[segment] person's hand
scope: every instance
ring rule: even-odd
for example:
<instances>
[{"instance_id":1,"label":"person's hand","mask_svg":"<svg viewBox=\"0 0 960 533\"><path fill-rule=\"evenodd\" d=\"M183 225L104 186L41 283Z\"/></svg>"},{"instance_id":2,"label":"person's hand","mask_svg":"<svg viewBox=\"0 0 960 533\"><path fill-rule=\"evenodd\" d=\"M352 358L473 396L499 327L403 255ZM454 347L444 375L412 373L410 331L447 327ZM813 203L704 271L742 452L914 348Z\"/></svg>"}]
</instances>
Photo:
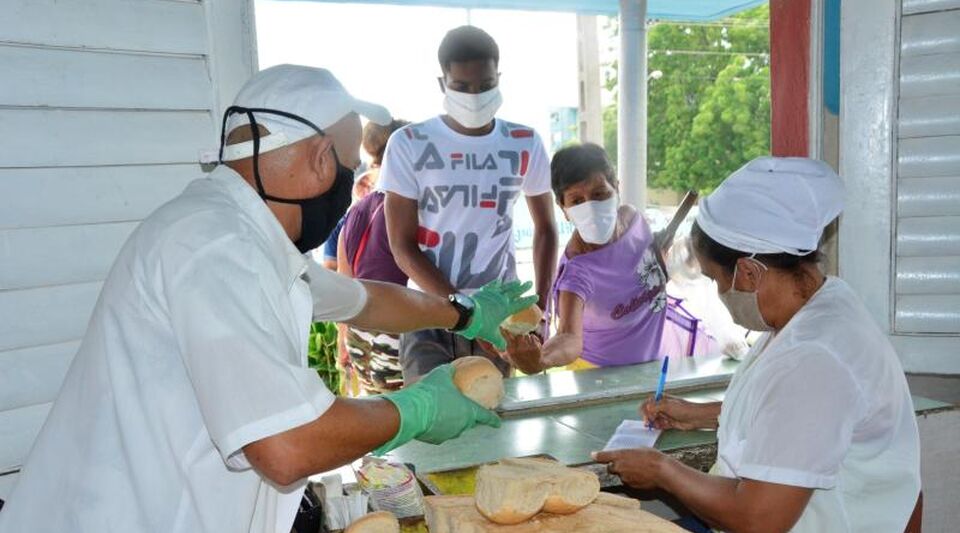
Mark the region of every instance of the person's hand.
<instances>
[{"instance_id":1,"label":"person's hand","mask_svg":"<svg viewBox=\"0 0 960 533\"><path fill-rule=\"evenodd\" d=\"M501 357L513 366L525 374L535 374L543 371L543 366L541 361L542 351L542 347L540 339L535 334L514 335L507 332L503 332L507 345L506 351L501 354Z\"/></svg>"},{"instance_id":2,"label":"person's hand","mask_svg":"<svg viewBox=\"0 0 960 533\"><path fill-rule=\"evenodd\" d=\"M504 351L499 350L489 342L482 339L476 339L477 344L490 356L496 358L505 358L506 353L505 349ZM507 338L507 334L502 331L501 333Z\"/></svg>"},{"instance_id":3,"label":"person's hand","mask_svg":"<svg viewBox=\"0 0 960 533\"><path fill-rule=\"evenodd\" d=\"M697 408L698 404L670 396L664 396L659 402L655 402L653 397L648 398L640 407L639 411L645 422L650 423L654 429L667 429L690 430L699 428Z\"/></svg>"},{"instance_id":4,"label":"person's hand","mask_svg":"<svg viewBox=\"0 0 960 533\"><path fill-rule=\"evenodd\" d=\"M652 448L638 448L596 452L591 454L596 463L606 463L608 472L619 476L622 482L631 487L644 490L649 489L654 489L658 487L658 476L662 462L667 459L665 455Z\"/></svg>"},{"instance_id":5,"label":"person's hand","mask_svg":"<svg viewBox=\"0 0 960 533\"><path fill-rule=\"evenodd\" d=\"M515 281L505 283L494 281L484 286L471 297L474 303L474 311L470 322L466 328L458 334L468 339L481 339L490 342L498 351L506 350L507 344L500 331L500 325L508 317L536 303L539 298L535 295L522 297L532 286L531 282L522 283Z\"/></svg>"},{"instance_id":6,"label":"person's hand","mask_svg":"<svg viewBox=\"0 0 960 533\"><path fill-rule=\"evenodd\" d=\"M465 431L480 424L498 428L501 422L498 416L463 395L453 382L454 369L452 365L446 364L434 369L418 382L395 392L381 396L395 405L400 413L400 428L395 437L374 451L375 455L381 455L413 439L435 444L458 437Z\"/></svg>"}]
</instances>

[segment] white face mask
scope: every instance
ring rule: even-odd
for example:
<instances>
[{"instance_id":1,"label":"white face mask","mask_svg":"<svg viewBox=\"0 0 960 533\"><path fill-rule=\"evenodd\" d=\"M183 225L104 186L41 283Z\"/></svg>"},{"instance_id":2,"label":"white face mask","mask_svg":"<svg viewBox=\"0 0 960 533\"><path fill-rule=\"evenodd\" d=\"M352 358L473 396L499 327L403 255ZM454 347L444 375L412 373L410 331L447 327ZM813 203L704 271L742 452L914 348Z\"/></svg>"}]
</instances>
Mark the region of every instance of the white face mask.
<instances>
[{"instance_id":1,"label":"white face mask","mask_svg":"<svg viewBox=\"0 0 960 533\"><path fill-rule=\"evenodd\" d=\"M757 290L751 292L738 290L735 287L738 268L735 264L734 272L730 289L719 295L721 301L727 308L736 324L753 331L771 331L775 329L766 323L759 309L758 299L759 281ZM751 257L747 259L754 261L766 272L767 266Z\"/></svg>"},{"instance_id":2,"label":"white face mask","mask_svg":"<svg viewBox=\"0 0 960 533\"><path fill-rule=\"evenodd\" d=\"M584 241L591 244L605 244L611 240L617 224L619 199L615 193L609 199L601 201L588 201L565 209L566 213Z\"/></svg>"},{"instance_id":3,"label":"white face mask","mask_svg":"<svg viewBox=\"0 0 960 533\"><path fill-rule=\"evenodd\" d=\"M444 108L449 116L464 127L474 129L484 127L493 120L502 103L502 97L498 86L478 94L465 93L446 88L445 91Z\"/></svg>"}]
</instances>

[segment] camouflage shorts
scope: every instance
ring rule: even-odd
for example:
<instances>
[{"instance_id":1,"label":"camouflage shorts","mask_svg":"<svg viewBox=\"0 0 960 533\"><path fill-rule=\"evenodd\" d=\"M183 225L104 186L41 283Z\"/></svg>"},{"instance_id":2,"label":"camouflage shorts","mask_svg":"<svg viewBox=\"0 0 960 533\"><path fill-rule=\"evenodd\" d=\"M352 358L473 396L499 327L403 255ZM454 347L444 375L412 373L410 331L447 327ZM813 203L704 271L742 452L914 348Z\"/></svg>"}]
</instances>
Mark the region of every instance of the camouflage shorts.
<instances>
[{"instance_id":1,"label":"camouflage shorts","mask_svg":"<svg viewBox=\"0 0 960 533\"><path fill-rule=\"evenodd\" d=\"M391 334L369 331L349 326L346 343L352 369L359 381L360 386L368 393L376 394L399 389L403 383L402 372L399 360L399 336Z\"/></svg>"}]
</instances>

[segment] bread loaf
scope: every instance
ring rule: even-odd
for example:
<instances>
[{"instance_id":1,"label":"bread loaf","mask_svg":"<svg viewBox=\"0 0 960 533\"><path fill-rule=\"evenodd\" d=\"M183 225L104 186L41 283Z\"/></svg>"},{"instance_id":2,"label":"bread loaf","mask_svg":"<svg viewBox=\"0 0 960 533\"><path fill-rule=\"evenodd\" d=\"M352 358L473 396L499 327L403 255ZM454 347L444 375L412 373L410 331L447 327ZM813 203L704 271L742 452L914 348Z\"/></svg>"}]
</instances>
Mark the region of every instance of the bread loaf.
<instances>
[{"instance_id":1,"label":"bread loaf","mask_svg":"<svg viewBox=\"0 0 960 533\"><path fill-rule=\"evenodd\" d=\"M453 380L458 389L466 396L487 409L493 409L502 401L504 394L503 376L498 368L487 358L480 356L470 356L457 359L452 362L455 369Z\"/></svg>"},{"instance_id":2,"label":"bread loaf","mask_svg":"<svg viewBox=\"0 0 960 533\"><path fill-rule=\"evenodd\" d=\"M343 531L346 533L400 533L400 525L396 516L389 512L385 511L381 511L368 514L355 521Z\"/></svg>"},{"instance_id":3,"label":"bread loaf","mask_svg":"<svg viewBox=\"0 0 960 533\"><path fill-rule=\"evenodd\" d=\"M535 304L514 314L509 317L501 323L501 328L515 335L522 335L537 330L543 317L542 310Z\"/></svg>"},{"instance_id":4,"label":"bread loaf","mask_svg":"<svg viewBox=\"0 0 960 533\"><path fill-rule=\"evenodd\" d=\"M574 514L564 515L541 513L522 523L511 525L501 525L489 521L480 514L471 496L429 496L425 498L426 522L431 533L636 533L683 533L683 529L668 521L636 508L639 503L634 501L633 508L627 507L623 497L609 495L612 500L604 496ZM616 505L602 504L601 499L605 502L614 501Z\"/></svg>"},{"instance_id":5,"label":"bread loaf","mask_svg":"<svg viewBox=\"0 0 960 533\"><path fill-rule=\"evenodd\" d=\"M478 510L487 519L500 524L517 524L525 521L542 511L558 514L568 514L576 512L591 503L598 496L600 485L597 476L589 471L569 468L552 461L539 459L503 459L498 464L481 466L477 473L475 497Z\"/></svg>"}]
</instances>

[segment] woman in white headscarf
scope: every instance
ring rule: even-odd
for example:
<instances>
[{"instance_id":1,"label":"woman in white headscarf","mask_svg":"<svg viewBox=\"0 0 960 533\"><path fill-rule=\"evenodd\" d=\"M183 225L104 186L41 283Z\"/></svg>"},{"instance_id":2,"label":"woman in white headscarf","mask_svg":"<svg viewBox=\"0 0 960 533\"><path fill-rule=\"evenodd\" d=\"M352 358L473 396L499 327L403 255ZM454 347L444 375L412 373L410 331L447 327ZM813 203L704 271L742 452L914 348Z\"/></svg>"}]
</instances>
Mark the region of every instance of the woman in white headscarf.
<instances>
[{"instance_id":1,"label":"woman in white headscarf","mask_svg":"<svg viewBox=\"0 0 960 533\"><path fill-rule=\"evenodd\" d=\"M718 460L710 475L696 471L650 448L597 453L594 457L634 488L664 488L711 526L724 531L903 532L917 501L920 488L918 431L905 376L893 348L849 286L838 278L824 276L818 266L817 248L824 228L841 213L843 189L840 179L827 165L810 159L765 157L752 161L725 180L713 194L703 200L692 235L694 250L704 274L714 280L735 321L748 329L766 332L749 352L733 377L722 403L695 404L668 397L659 402L647 401L640 410L657 428L718 428Z\"/></svg>"}]
</instances>

